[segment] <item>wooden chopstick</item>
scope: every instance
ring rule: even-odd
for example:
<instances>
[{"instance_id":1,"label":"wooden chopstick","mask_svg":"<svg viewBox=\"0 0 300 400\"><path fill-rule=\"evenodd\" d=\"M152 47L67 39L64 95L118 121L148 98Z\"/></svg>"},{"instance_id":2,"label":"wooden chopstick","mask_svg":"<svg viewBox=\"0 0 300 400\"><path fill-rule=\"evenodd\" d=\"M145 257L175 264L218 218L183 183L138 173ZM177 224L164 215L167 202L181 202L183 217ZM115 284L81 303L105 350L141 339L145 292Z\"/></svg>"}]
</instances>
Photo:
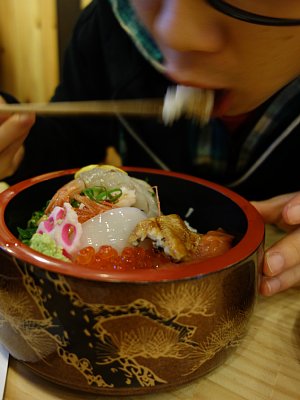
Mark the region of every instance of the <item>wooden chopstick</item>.
<instances>
[{"instance_id":1,"label":"wooden chopstick","mask_svg":"<svg viewBox=\"0 0 300 400\"><path fill-rule=\"evenodd\" d=\"M37 114L48 116L55 116L64 115L68 116L93 115L116 115L114 114L128 115L145 117L149 116L161 116L163 107L163 99L134 99L132 100L108 100L90 101L39 103L4 104L0 104L0 114L7 113L22 113L33 112Z\"/></svg>"}]
</instances>

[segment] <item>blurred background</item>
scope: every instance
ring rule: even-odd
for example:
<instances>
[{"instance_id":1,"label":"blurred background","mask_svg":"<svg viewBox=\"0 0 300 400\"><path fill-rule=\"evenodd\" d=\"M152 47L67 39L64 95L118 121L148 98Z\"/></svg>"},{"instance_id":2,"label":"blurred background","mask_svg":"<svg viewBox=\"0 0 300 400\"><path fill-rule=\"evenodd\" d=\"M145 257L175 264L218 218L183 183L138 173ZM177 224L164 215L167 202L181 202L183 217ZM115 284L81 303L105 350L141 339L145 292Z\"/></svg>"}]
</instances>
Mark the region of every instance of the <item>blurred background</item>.
<instances>
[{"instance_id":1,"label":"blurred background","mask_svg":"<svg viewBox=\"0 0 300 400\"><path fill-rule=\"evenodd\" d=\"M0 0L0 91L4 91L13 95L21 102L45 102L49 100L59 80L64 51L69 39L75 22L81 11L92 0Z\"/></svg>"}]
</instances>

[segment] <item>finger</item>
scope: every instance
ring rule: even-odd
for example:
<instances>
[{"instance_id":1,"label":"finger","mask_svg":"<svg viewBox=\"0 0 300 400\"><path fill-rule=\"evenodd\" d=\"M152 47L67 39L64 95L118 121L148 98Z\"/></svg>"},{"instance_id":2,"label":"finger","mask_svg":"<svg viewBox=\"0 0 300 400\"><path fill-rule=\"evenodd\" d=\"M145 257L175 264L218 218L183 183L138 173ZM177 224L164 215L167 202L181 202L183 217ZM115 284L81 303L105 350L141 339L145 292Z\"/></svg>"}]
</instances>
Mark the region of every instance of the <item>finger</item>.
<instances>
[{"instance_id":1,"label":"finger","mask_svg":"<svg viewBox=\"0 0 300 400\"><path fill-rule=\"evenodd\" d=\"M12 160L12 165L14 172L15 172L18 167L23 159L24 158L25 150L23 145L21 145L16 152Z\"/></svg>"},{"instance_id":2,"label":"finger","mask_svg":"<svg viewBox=\"0 0 300 400\"><path fill-rule=\"evenodd\" d=\"M24 113L20 114L15 114L3 122L0 128L0 152L1 152L11 145L13 141L23 137L23 141L24 140L35 121L35 114L31 113Z\"/></svg>"},{"instance_id":3,"label":"finger","mask_svg":"<svg viewBox=\"0 0 300 400\"><path fill-rule=\"evenodd\" d=\"M265 256L265 260L263 272L267 276L273 277L281 273L285 270L287 270L294 267L300 263L300 227L292 232L285 236L266 251Z\"/></svg>"},{"instance_id":4,"label":"finger","mask_svg":"<svg viewBox=\"0 0 300 400\"><path fill-rule=\"evenodd\" d=\"M0 153L0 179L4 179L9 176L10 176L15 172L23 158L24 154L23 140L19 140L19 141L14 142L11 146L7 147L4 151Z\"/></svg>"},{"instance_id":5,"label":"finger","mask_svg":"<svg viewBox=\"0 0 300 400\"><path fill-rule=\"evenodd\" d=\"M270 296L288 289L292 287L296 287L300 285L300 264L290 269L275 277L270 278L264 277L261 282L260 289L260 293L265 296Z\"/></svg>"},{"instance_id":6,"label":"finger","mask_svg":"<svg viewBox=\"0 0 300 400\"><path fill-rule=\"evenodd\" d=\"M293 225L300 224L300 192L298 192L295 196L290 199L290 200L283 209L282 214L283 218L286 222L287 223Z\"/></svg>"},{"instance_id":7,"label":"finger","mask_svg":"<svg viewBox=\"0 0 300 400\"><path fill-rule=\"evenodd\" d=\"M4 114L4 113L2 114L1 112L0 117L0 125L1 125L3 121L4 121L12 115L10 113ZM4 98L2 98L4 97L0 95L0 104L6 104L6 102Z\"/></svg>"},{"instance_id":8,"label":"finger","mask_svg":"<svg viewBox=\"0 0 300 400\"><path fill-rule=\"evenodd\" d=\"M290 203L292 199L298 198L298 204L300 204L300 197L298 192L290 193L274 197L270 199L262 201L254 201L250 203L254 206L264 219L265 223L277 225L283 229L288 230L292 228L287 225L289 225L288 220L285 219L283 215L283 210L286 206L286 205ZM295 204L295 200L293 204Z\"/></svg>"},{"instance_id":9,"label":"finger","mask_svg":"<svg viewBox=\"0 0 300 400\"><path fill-rule=\"evenodd\" d=\"M289 193L282 195L278 196L262 201L253 201L252 204L262 216L266 223L275 224L278 220L282 218L282 211L285 205L298 194L296 193Z\"/></svg>"}]
</instances>

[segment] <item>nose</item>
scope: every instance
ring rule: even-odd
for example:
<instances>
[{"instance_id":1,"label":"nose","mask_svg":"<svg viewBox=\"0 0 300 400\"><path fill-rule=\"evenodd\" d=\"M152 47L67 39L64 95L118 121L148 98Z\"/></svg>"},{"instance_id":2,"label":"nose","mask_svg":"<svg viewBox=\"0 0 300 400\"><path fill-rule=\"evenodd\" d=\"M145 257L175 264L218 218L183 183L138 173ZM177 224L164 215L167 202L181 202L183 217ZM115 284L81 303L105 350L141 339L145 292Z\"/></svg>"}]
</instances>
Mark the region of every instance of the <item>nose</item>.
<instances>
[{"instance_id":1,"label":"nose","mask_svg":"<svg viewBox=\"0 0 300 400\"><path fill-rule=\"evenodd\" d=\"M193 51L214 52L218 52L222 48L225 39L224 32L224 28L216 12L203 0L163 0L155 19L153 29L156 40L162 45L171 49L183 52Z\"/></svg>"}]
</instances>

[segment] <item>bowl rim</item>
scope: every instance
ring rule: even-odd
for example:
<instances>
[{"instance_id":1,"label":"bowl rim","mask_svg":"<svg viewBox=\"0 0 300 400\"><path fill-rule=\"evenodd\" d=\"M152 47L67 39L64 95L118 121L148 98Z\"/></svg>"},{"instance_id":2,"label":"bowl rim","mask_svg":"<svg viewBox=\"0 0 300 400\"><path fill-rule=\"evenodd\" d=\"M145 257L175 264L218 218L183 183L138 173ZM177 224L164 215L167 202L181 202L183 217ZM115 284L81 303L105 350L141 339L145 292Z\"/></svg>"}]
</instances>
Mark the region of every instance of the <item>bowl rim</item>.
<instances>
[{"instance_id":1,"label":"bowl rim","mask_svg":"<svg viewBox=\"0 0 300 400\"><path fill-rule=\"evenodd\" d=\"M10 201L23 190L43 181L74 174L78 169L69 169L56 171L36 176L20 182L10 187L0 194L0 204L2 205L0 215L0 248L11 256L49 271L82 279L97 281L124 282L150 282L173 281L201 277L224 270L249 258L263 243L265 232L265 225L261 216L252 204L244 198L231 190L216 183L197 177L183 173L142 167L121 166L127 173L134 172L164 175L200 184L218 192L236 203L244 213L247 219L248 225L246 233L239 243L224 254L200 262L194 261L181 263L180 267L161 269L141 269L125 271L116 271L106 270L97 271L93 269L67 262L62 261L35 251L24 244L11 233L5 224L4 217L5 210Z\"/></svg>"}]
</instances>

